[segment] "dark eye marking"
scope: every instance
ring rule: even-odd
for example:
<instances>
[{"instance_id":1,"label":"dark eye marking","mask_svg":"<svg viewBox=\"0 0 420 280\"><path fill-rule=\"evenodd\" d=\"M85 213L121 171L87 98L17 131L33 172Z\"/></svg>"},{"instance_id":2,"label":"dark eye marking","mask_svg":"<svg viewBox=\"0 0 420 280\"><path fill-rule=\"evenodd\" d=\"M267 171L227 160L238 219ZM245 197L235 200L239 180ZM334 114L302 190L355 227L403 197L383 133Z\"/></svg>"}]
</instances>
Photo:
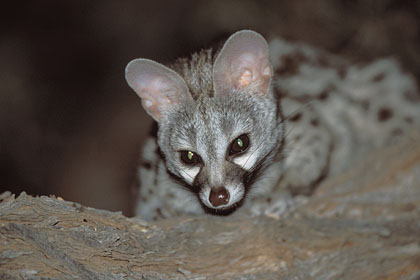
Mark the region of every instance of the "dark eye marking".
<instances>
[{"instance_id":1,"label":"dark eye marking","mask_svg":"<svg viewBox=\"0 0 420 280\"><path fill-rule=\"evenodd\" d=\"M200 156L195 153L191 151L190 151L182 150L184 151L180 151L180 158L182 162L188 165L196 165L201 162L201 160Z\"/></svg>"},{"instance_id":2,"label":"dark eye marking","mask_svg":"<svg viewBox=\"0 0 420 280\"><path fill-rule=\"evenodd\" d=\"M249 146L249 137L245 134L244 134L234 139L229 148L229 155L235 155L243 152L247 150Z\"/></svg>"}]
</instances>

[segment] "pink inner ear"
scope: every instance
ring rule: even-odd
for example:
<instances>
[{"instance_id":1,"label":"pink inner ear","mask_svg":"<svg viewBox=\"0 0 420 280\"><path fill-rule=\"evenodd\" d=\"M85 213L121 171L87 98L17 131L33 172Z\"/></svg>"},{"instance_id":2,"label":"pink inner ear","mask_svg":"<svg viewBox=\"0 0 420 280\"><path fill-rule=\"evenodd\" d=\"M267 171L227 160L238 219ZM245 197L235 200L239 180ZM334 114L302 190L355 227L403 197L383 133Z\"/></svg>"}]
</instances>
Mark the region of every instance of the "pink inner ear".
<instances>
[{"instance_id":1,"label":"pink inner ear","mask_svg":"<svg viewBox=\"0 0 420 280\"><path fill-rule=\"evenodd\" d=\"M244 88L251 85L252 83L257 82L262 86L266 85L272 75L272 70L270 65L267 59L265 58L263 53L255 54L248 53L244 53L231 64L231 68L230 72L232 77L233 88L237 89L240 88ZM265 90L263 87L262 89L264 92Z\"/></svg>"},{"instance_id":2,"label":"pink inner ear","mask_svg":"<svg viewBox=\"0 0 420 280\"><path fill-rule=\"evenodd\" d=\"M235 89L243 88L248 86L252 83L254 79L252 71L251 71L248 69L244 69L244 70L239 77L235 79L234 86Z\"/></svg>"},{"instance_id":3,"label":"pink inner ear","mask_svg":"<svg viewBox=\"0 0 420 280\"><path fill-rule=\"evenodd\" d=\"M189 92L184 80L174 71L160 64L150 60L144 59L135 59L128 64L126 68L126 78L128 83L142 100L143 107L156 121L160 121L163 112L174 105L191 99Z\"/></svg>"},{"instance_id":4,"label":"pink inner ear","mask_svg":"<svg viewBox=\"0 0 420 280\"><path fill-rule=\"evenodd\" d=\"M182 97L180 93L181 89L168 77L150 75L145 75L139 79L136 83L138 88L138 95L141 97L143 106L156 119L160 119L163 111L169 106L173 104L177 104L181 102L180 98Z\"/></svg>"},{"instance_id":5,"label":"pink inner ear","mask_svg":"<svg viewBox=\"0 0 420 280\"><path fill-rule=\"evenodd\" d=\"M215 62L213 73L214 83L216 94L223 93L228 94L238 88L245 88L252 86L251 92L266 94L268 90L269 83L273 73L269 59L268 45L263 37L257 33L249 30L244 30L233 34L226 42Z\"/></svg>"},{"instance_id":6,"label":"pink inner ear","mask_svg":"<svg viewBox=\"0 0 420 280\"><path fill-rule=\"evenodd\" d=\"M167 77L166 79L162 77L156 76L158 77L150 77L148 82L143 83L139 82L140 92L139 94L141 98L144 98L151 101L152 106L158 106L163 105L174 102L170 102L170 98L175 98L175 94L170 95L171 88L168 84ZM176 90L176 86L172 86L172 90Z\"/></svg>"}]
</instances>

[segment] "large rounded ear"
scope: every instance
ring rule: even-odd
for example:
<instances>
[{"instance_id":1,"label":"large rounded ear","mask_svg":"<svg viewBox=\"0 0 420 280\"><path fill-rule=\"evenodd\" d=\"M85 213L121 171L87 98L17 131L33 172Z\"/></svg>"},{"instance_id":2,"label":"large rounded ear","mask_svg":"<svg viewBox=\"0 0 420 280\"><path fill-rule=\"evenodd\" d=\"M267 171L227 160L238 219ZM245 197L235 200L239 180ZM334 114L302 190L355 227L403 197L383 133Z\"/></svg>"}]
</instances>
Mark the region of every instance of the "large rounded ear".
<instances>
[{"instance_id":1,"label":"large rounded ear","mask_svg":"<svg viewBox=\"0 0 420 280\"><path fill-rule=\"evenodd\" d=\"M269 60L269 54L268 45L265 39L259 34L253 31L248 30L244 30L235 33L227 40L215 61L213 71L214 88L217 94L229 92L250 87L252 87L252 92L263 94L267 93L269 89L271 78L273 75L273 70Z\"/></svg>"},{"instance_id":2,"label":"large rounded ear","mask_svg":"<svg viewBox=\"0 0 420 280\"><path fill-rule=\"evenodd\" d=\"M128 64L125 71L125 76L129 85L137 94L141 98L143 106L147 113L153 117L156 121L160 121L164 111L169 109L174 106L192 99L185 81L174 71L160 64L148 59L135 59Z\"/></svg>"}]
</instances>

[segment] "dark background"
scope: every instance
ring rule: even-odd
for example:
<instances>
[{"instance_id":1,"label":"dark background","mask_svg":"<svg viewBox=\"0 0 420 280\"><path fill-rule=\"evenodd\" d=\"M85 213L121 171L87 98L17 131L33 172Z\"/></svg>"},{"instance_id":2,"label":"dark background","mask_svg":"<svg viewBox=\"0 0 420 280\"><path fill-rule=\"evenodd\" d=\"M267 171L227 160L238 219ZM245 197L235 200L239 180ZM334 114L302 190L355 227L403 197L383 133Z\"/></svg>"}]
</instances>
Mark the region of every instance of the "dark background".
<instances>
[{"instance_id":1,"label":"dark background","mask_svg":"<svg viewBox=\"0 0 420 280\"><path fill-rule=\"evenodd\" d=\"M50 0L44 1L2 2L0 14L0 191L9 190L15 193L23 191L32 194L52 194L93 207L122 211L129 216L133 195L131 188L141 143L148 132L150 120L141 108L140 101L125 83L124 68L131 59L143 57L165 63L179 56L209 45L213 41L241 29L252 29L268 37L279 35L291 40L306 42L357 61L368 61L377 57L393 55L399 59L406 70L412 72L419 81L420 72L420 0L378 0L340 1L334 0L270 1L266 0L182 1L65 1Z\"/></svg>"}]
</instances>

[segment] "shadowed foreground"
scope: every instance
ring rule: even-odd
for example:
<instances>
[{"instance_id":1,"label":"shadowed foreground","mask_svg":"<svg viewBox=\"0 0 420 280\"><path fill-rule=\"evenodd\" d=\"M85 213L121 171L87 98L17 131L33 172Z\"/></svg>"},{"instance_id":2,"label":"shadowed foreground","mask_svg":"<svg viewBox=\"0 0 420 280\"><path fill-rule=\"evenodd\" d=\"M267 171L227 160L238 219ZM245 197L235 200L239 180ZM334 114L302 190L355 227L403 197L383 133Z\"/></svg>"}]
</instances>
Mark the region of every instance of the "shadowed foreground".
<instances>
[{"instance_id":1,"label":"shadowed foreground","mask_svg":"<svg viewBox=\"0 0 420 280\"><path fill-rule=\"evenodd\" d=\"M283 217L267 217L251 218L238 215L227 217L181 217L175 220L163 220L153 224L145 222L138 218L126 218L120 214L84 207L78 204L51 197L32 197L22 193L17 199L6 191L0 198L0 279L7 279L131 279L279 279L379 279L420 279L420 136L416 134L396 145L367 156L365 160L344 174L330 179L320 186L316 193L310 198L300 199L301 204Z\"/></svg>"}]
</instances>

